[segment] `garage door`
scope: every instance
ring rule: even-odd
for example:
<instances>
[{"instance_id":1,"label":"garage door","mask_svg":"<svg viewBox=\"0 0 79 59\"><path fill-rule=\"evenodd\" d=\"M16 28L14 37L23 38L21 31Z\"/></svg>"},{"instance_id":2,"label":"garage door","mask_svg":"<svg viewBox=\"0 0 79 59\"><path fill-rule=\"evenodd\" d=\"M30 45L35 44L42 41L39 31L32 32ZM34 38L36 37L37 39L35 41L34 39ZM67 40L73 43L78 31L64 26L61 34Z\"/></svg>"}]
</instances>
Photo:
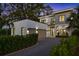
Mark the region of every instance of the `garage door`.
<instances>
[{"instance_id":1,"label":"garage door","mask_svg":"<svg viewBox=\"0 0 79 59\"><path fill-rule=\"evenodd\" d=\"M42 40L46 38L46 30L38 30L38 40Z\"/></svg>"}]
</instances>

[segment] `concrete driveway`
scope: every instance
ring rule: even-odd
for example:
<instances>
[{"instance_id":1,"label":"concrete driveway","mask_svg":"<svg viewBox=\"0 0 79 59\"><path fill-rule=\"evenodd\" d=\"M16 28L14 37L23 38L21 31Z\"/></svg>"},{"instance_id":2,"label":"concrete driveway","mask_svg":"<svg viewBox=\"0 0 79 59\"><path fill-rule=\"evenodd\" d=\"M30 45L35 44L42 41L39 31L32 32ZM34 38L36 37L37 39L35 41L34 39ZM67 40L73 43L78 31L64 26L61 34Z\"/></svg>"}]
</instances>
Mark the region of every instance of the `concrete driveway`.
<instances>
[{"instance_id":1,"label":"concrete driveway","mask_svg":"<svg viewBox=\"0 0 79 59\"><path fill-rule=\"evenodd\" d=\"M51 47L55 45L60 43L59 38L55 38L53 39L47 39L39 41L37 44L31 47L23 49L24 50L20 50L9 54L6 56L49 56L49 52L51 49Z\"/></svg>"}]
</instances>

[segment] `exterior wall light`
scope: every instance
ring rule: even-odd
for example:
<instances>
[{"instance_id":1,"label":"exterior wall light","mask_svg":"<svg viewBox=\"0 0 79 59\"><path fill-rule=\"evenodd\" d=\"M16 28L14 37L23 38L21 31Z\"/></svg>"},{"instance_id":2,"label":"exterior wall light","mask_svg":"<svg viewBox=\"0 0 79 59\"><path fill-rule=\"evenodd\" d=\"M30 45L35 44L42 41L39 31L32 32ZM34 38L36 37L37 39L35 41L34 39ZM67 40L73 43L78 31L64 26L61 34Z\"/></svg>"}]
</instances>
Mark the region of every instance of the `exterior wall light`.
<instances>
[{"instance_id":1,"label":"exterior wall light","mask_svg":"<svg viewBox=\"0 0 79 59\"><path fill-rule=\"evenodd\" d=\"M38 34L38 31L36 29L36 34Z\"/></svg>"},{"instance_id":2,"label":"exterior wall light","mask_svg":"<svg viewBox=\"0 0 79 59\"><path fill-rule=\"evenodd\" d=\"M38 27L36 27L36 34L38 34Z\"/></svg>"},{"instance_id":3,"label":"exterior wall light","mask_svg":"<svg viewBox=\"0 0 79 59\"><path fill-rule=\"evenodd\" d=\"M27 34L29 34L29 30L27 30Z\"/></svg>"},{"instance_id":4,"label":"exterior wall light","mask_svg":"<svg viewBox=\"0 0 79 59\"><path fill-rule=\"evenodd\" d=\"M73 18L74 17L71 17L71 21Z\"/></svg>"},{"instance_id":5,"label":"exterior wall light","mask_svg":"<svg viewBox=\"0 0 79 59\"><path fill-rule=\"evenodd\" d=\"M36 27L36 31L38 28L39 27Z\"/></svg>"}]
</instances>

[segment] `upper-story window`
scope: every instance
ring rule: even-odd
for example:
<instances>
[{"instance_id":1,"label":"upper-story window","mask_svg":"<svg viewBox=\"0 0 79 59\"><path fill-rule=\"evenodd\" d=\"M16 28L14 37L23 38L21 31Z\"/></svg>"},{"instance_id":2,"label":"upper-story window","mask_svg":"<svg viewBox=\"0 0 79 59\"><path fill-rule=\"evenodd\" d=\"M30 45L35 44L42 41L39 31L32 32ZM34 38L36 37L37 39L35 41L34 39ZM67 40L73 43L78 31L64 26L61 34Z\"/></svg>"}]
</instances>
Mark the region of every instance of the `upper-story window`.
<instances>
[{"instance_id":1,"label":"upper-story window","mask_svg":"<svg viewBox=\"0 0 79 59\"><path fill-rule=\"evenodd\" d=\"M59 16L59 21L62 22L65 20L65 16L63 15L61 16Z\"/></svg>"},{"instance_id":2,"label":"upper-story window","mask_svg":"<svg viewBox=\"0 0 79 59\"><path fill-rule=\"evenodd\" d=\"M40 21L41 23L45 23L45 19L41 19Z\"/></svg>"}]
</instances>

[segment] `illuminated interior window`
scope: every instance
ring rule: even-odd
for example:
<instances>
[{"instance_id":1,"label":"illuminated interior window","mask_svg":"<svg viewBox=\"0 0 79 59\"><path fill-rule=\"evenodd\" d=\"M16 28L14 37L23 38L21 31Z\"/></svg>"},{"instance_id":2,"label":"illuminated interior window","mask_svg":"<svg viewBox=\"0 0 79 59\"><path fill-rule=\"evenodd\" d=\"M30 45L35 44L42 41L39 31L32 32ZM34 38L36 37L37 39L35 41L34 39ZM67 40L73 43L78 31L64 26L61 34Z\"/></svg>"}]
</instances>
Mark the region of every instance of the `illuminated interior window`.
<instances>
[{"instance_id":1,"label":"illuminated interior window","mask_svg":"<svg viewBox=\"0 0 79 59\"><path fill-rule=\"evenodd\" d=\"M60 16L59 19L60 22L63 22L65 18L64 16Z\"/></svg>"}]
</instances>

